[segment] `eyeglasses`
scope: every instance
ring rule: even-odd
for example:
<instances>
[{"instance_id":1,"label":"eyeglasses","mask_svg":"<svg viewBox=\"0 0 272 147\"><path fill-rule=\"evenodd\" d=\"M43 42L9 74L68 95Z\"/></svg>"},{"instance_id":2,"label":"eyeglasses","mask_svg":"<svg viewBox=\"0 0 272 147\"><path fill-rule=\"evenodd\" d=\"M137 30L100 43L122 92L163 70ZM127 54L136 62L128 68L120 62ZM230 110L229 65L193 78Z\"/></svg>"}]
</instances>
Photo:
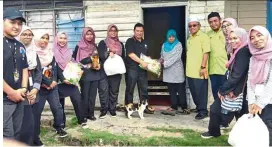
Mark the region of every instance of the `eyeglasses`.
<instances>
[{"instance_id":1,"label":"eyeglasses","mask_svg":"<svg viewBox=\"0 0 272 147\"><path fill-rule=\"evenodd\" d=\"M190 28L198 26L199 25L196 24L192 25L187 26Z\"/></svg>"},{"instance_id":2,"label":"eyeglasses","mask_svg":"<svg viewBox=\"0 0 272 147\"><path fill-rule=\"evenodd\" d=\"M109 32L117 32L117 30L109 30Z\"/></svg>"},{"instance_id":3,"label":"eyeglasses","mask_svg":"<svg viewBox=\"0 0 272 147\"><path fill-rule=\"evenodd\" d=\"M233 24L229 23L225 25L222 25L223 30L224 29L232 25Z\"/></svg>"},{"instance_id":4,"label":"eyeglasses","mask_svg":"<svg viewBox=\"0 0 272 147\"><path fill-rule=\"evenodd\" d=\"M22 33L21 36L28 37L33 37L33 34L30 34Z\"/></svg>"}]
</instances>

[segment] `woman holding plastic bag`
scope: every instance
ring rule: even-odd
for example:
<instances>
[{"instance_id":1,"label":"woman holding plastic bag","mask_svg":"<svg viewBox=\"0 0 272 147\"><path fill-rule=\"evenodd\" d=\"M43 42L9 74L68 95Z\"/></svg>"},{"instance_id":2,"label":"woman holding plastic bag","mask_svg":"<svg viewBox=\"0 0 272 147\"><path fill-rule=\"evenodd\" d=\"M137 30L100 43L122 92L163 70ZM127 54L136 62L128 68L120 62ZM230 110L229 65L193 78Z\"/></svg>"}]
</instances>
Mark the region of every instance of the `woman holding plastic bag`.
<instances>
[{"instance_id":1,"label":"woman holding plastic bag","mask_svg":"<svg viewBox=\"0 0 272 147\"><path fill-rule=\"evenodd\" d=\"M266 125L269 131L270 147L272 144L272 41L271 36L268 30L261 26L255 26L250 29L249 34L249 49L252 55L250 61L248 77L247 88L248 96L249 112L252 114L259 114L261 118Z\"/></svg>"},{"instance_id":2,"label":"woman holding plastic bag","mask_svg":"<svg viewBox=\"0 0 272 147\"><path fill-rule=\"evenodd\" d=\"M247 106L246 95L246 84L248 71L249 61L251 55L249 51L247 43L248 43L247 34L246 30L242 28L234 28L229 35L229 40L231 44L233 49L233 53L230 59L226 65L228 69L227 79L224 83L220 88L218 92L218 97L221 99L215 99L214 103L210 106L210 119L209 123L208 132L202 133L201 137L206 139L208 138L221 136L220 129L220 125L223 114L228 115L231 117L234 115L237 121L243 114L246 114L248 110Z\"/></svg>"},{"instance_id":3,"label":"woman holding plastic bag","mask_svg":"<svg viewBox=\"0 0 272 147\"><path fill-rule=\"evenodd\" d=\"M66 121L66 116L64 112L65 101L65 97L70 97L72 103L77 117L78 123L80 125L84 128L87 127L87 123L86 125L87 120L83 117L81 106L81 97L80 92L77 86L78 85L74 85L66 79L66 78L63 74L63 72L71 60L72 58L72 52L68 47L67 42L68 38L67 34L63 32L59 32L55 37L54 39L53 50L54 55L56 60L57 66L58 79L62 82L58 84L58 89L60 100L63 110L64 127L65 127ZM77 74L81 74L83 73L79 73Z\"/></svg>"},{"instance_id":4,"label":"woman holding plastic bag","mask_svg":"<svg viewBox=\"0 0 272 147\"><path fill-rule=\"evenodd\" d=\"M99 55L101 60L101 64L104 68L103 70L102 68L103 74L107 73L108 89L108 96L109 97L104 100L103 101L107 104L102 106L106 108L101 108L102 110L100 119L101 118L103 118L107 113L108 110L113 118L114 117L116 116L116 106L118 99L119 89L122 76L124 72L123 68L125 68L123 60L125 57L125 52L123 43L119 41L118 34L118 29L116 25L113 24L108 26L107 33L107 38L104 40L100 41L98 48ZM118 58L121 57L123 62L117 65L110 65L113 66L119 67L119 70L114 73L109 73L108 69L106 66L105 62L109 62L111 60L118 60L114 58ZM118 72L123 69L122 73ZM106 63L109 64L111 63Z\"/></svg>"}]
</instances>

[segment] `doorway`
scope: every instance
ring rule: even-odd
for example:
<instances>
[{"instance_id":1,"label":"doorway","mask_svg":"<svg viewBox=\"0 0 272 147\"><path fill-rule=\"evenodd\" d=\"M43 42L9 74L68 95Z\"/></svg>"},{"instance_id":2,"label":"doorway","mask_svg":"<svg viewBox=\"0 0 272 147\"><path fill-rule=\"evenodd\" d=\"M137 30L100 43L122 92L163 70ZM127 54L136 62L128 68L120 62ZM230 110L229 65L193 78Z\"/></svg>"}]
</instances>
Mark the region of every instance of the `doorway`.
<instances>
[{"instance_id":1,"label":"doorway","mask_svg":"<svg viewBox=\"0 0 272 147\"><path fill-rule=\"evenodd\" d=\"M145 38L148 42L148 46L149 46L148 50L149 56L154 59L160 59L161 48L162 44L166 41L166 34L169 29L174 29L177 33L178 39L182 44L185 49L186 41L186 6L174 6L172 7L165 7L147 8L143 8L143 14L145 29L145 35L144 33ZM166 83L162 83L162 77L163 73L159 78L152 74L148 72L149 95L149 103L152 105L158 105L169 106L171 103ZM182 60L185 65L185 51L183 51Z\"/></svg>"}]
</instances>

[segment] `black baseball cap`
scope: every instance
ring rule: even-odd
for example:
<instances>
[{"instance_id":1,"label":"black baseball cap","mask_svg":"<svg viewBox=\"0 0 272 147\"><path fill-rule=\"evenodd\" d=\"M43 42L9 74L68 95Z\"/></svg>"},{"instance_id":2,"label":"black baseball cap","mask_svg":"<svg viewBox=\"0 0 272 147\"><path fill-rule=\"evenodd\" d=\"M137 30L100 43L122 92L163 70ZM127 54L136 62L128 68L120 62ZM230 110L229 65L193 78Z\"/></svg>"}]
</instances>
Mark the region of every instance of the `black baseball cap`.
<instances>
[{"instance_id":1,"label":"black baseball cap","mask_svg":"<svg viewBox=\"0 0 272 147\"><path fill-rule=\"evenodd\" d=\"M22 14L18 9L10 7L11 8L6 8L3 13L3 19L11 19L9 20L19 19L23 21L23 22L27 22L26 21Z\"/></svg>"}]
</instances>

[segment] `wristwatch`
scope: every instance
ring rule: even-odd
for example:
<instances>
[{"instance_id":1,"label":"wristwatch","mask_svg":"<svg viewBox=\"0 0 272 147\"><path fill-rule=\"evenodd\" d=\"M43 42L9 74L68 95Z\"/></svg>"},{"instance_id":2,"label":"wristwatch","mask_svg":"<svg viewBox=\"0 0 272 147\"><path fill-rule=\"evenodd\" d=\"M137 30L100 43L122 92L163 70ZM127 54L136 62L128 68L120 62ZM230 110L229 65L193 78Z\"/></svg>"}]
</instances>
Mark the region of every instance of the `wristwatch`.
<instances>
[{"instance_id":1,"label":"wristwatch","mask_svg":"<svg viewBox=\"0 0 272 147\"><path fill-rule=\"evenodd\" d=\"M201 69L205 69L207 67L201 66Z\"/></svg>"}]
</instances>

